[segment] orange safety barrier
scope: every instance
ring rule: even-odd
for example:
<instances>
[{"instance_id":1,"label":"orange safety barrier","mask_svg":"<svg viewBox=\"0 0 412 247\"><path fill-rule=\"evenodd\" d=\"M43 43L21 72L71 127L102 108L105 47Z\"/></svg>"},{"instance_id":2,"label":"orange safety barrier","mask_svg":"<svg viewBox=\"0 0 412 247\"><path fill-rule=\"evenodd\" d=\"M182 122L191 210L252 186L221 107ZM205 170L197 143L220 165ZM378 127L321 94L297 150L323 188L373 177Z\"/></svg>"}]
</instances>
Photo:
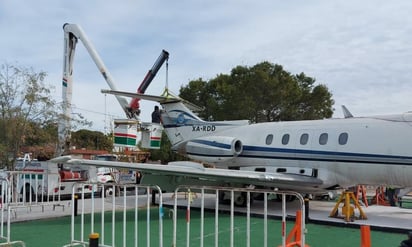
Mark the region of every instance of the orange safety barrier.
<instances>
[{"instance_id":1,"label":"orange safety barrier","mask_svg":"<svg viewBox=\"0 0 412 247\"><path fill-rule=\"evenodd\" d=\"M372 204L380 205L385 206L390 206L389 202L387 201L385 193L385 188L381 186L377 188L375 192L375 195L372 200Z\"/></svg>"},{"instance_id":2,"label":"orange safety barrier","mask_svg":"<svg viewBox=\"0 0 412 247\"><path fill-rule=\"evenodd\" d=\"M299 211L296 211L296 215L295 224L289 233L286 239L286 246L289 247L296 247L294 246L302 247L301 238L302 230L301 232L302 226L302 214L301 210L297 210ZM310 246L306 244L303 246L308 247Z\"/></svg>"},{"instance_id":3,"label":"orange safety barrier","mask_svg":"<svg viewBox=\"0 0 412 247\"><path fill-rule=\"evenodd\" d=\"M358 185L356 191L357 189L356 193L356 197L358 201L361 199L365 206L368 207L368 202L366 194L366 186L362 185Z\"/></svg>"},{"instance_id":4,"label":"orange safety barrier","mask_svg":"<svg viewBox=\"0 0 412 247\"><path fill-rule=\"evenodd\" d=\"M370 230L370 226L368 225L363 225L360 227L361 233L361 243L360 247L371 247Z\"/></svg>"}]
</instances>

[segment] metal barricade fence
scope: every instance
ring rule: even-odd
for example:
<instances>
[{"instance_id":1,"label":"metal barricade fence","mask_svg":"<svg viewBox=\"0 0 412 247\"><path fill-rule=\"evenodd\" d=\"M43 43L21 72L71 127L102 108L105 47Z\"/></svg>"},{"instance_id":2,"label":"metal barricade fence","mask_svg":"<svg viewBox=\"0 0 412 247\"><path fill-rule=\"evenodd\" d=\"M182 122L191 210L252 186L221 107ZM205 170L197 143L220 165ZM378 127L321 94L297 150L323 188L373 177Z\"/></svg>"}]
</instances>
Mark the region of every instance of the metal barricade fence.
<instances>
[{"instance_id":1,"label":"metal barricade fence","mask_svg":"<svg viewBox=\"0 0 412 247\"><path fill-rule=\"evenodd\" d=\"M209 241L206 246L219 246L220 238L220 232L230 231L228 245L232 247L240 245L249 247L255 245L251 243L252 236L251 227L251 207L252 197L261 197L263 200L263 246L268 247L269 232L272 234L280 231L273 229L268 229L268 195L275 195L280 199L282 204L281 211L282 222L281 241L281 246L286 247L286 213L286 201L289 201L291 197L296 197L299 201L301 213L300 226L299 246L305 246L305 222L304 217L305 213L304 200L302 196L298 193L290 191L256 190L256 189L239 188L194 186L183 186L176 189L174 196L173 246L190 246L190 244L201 247L205 246L205 236L215 235L213 244ZM245 234L246 232L245 244L235 240L235 231L239 231L239 226L235 227L235 201L241 205L246 207L246 212L244 212L246 219ZM196 193L200 193L200 205L198 201L196 207L200 209L200 224L194 228L199 227L199 234L192 234L191 225L191 208L193 205L194 196L198 197ZM214 212L214 231L205 234L204 230L205 222L205 196L206 192L210 195L209 200L209 209L212 208ZM181 240L182 233L179 233L178 220L177 213L178 207L186 207L186 233L182 234L186 236L186 242L177 242L177 236L179 235ZM219 215L224 211L228 211L230 215L230 225L229 229L220 229L219 222ZM185 198L183 203L178 201L178 193L182 191L185 193ZM230 208L224 205L220 205L222 201L229 204ZM224 194L229 194L229 199L225 198ZM198 239L198 243L193 243L193 239ZM210 201L214 201L214 205L210 205ZM236 211L241 211L239 206ZM243 198L238 199L239 196Z\"/></svg>"},{"instance_id":2,"label":"metal barricade fence","mask_svg":"<svg viewBox=\"0 0 412 247\"><path fill-rule=\"evenodd\" d=\"M171 246L239 246L255 246L255 241L260 237L260 246L272 246L276 234L276 245L287 246L287 223L286 218L287 212L286 203L290 197L296 197L299 204L297 208L301 210L300 218L299 245L305 247L305 210L303 197L295 192L240 188L198 186L181 186L171 196L167 228L163 230L164 212L164 196L158 186L136 185L97 184L101 198L93 194L88 200L83 192L79 193L73 188L71 228L71 243L64 246L88 246L89 234L99 233L99 246L163 246L164 241L170 242ZM252 229L251 221L262 220L263 230L257 237ZM251 207L253 199L258 197L262 198L260 212L254 212L258 206ZM159 194L156 202L158 206L152 207L150 193L153 189ZM200 211L200 217L196 219L196 223L191 223L191 208ZM269 197L276 196L282 203L276 203L276 209L272 208L275 202L269 202ZM220 218L229 215L229 224L220 223ZM236 237L240 229L244 230L244 240ZM214 230L205 230L205 224L214 224ZM115 192L106 197L104 191L108 188ZM210 216L205 218L205 212L214 214L212 223ZM274 228L274 222L281 223L281 229ZM273 218L274 212L281 217L281 221ZM185 212L185 217L178 217L182 212L182 207ZM259 217L250 217L259 213ZM180 198L183 192L185 198ZM85 185L78 185L83 189ZM126 192L131 188L133 192ZM234 206L241 203L241 206ZM142 189L144 193L139 193Z\"/></svg>"},{"instance_id":3,"label":"metal barricade fence","mask_svg":"<svg viewBox=\"0 0 412 247\"><path fill-rule=\"evenodd\" d=\"M57 179L52 183L46 179L49 174L45 172L25 171L8 171L3 173L4 177L0 178L1 189L0 190L0 212L1 216L0 223L0 239L1 237L0 246L5 245L20 245L24 246L24 243L20 241L11 241L10 235L11 223L12 219L17 217L17 210L24 209L20 211L30 215L32 207L41 207L42 212L44 212L44 207L48 205L55 205L60 203L60 192L55 189L61 186L60 180ZM53 185L53 189L49 187Z\"/></svg>"},{"instance_id":4,"label":"metal barricade fence","mask_svg":"<svg viewBox=\"0 0 412 247\"><path fill-rule=\"evenodd\" d=\"M7 199L6 199L9 192L9 181L5 178L0 178L1 184L1 194L0 201L1 199L0 205L1 211L1 217L0 236L2 240L10 241L7 235L5 233L5 227L4 218L5 220L8 212L6 211L8 207L7 206ZM9 229L7 226L6 230Z\"/></svg>"},{"instance_id":5,"label":"metal barricade fence","mask_svg":"<svg viewBox=\"0 0 412 247\"><path fill-rule=\"evenodd\" d=\"M7 195L6 200L7 198L9 206L32 206L49 203L56 203L60 201L61 197L60 191L59 189L62 185L58 174L51 174L44 171L43 172L27 171L11 171L7 173L10 190ZM55 180L51 181L50 176L54 175Z\"/></svg>"},{"instance_id":6,"label":"metal barricade fence","mask_svg":"<svg viewBox=\"0 0 412 247\"><path fill-rule=\"evenodd\" d=\"M10 183L7 178L0 178L0 186L1 184L0 193L1 193L0 198L0 218L1 216L0 223L1 223L0 230L0 246L21 246L25 247L25 243L22 241L11 241L10 236L10 217L12 213L12 209L9 205L11 197L11 188Z\"/></svg>"},{"instance_id":7,"label":"metal barricade fence","mask_svg":"<svg viewBox=\"0 0 412 247\"><path fill-rule=\"evenodd\" d=\"M129 184L122 185L114 184L86 183L80 183L76 186L86 187L83 185L92 185L100 193L98 198L94 192L89 199L85 197L84 189L78 193L75 185L73 188L71 226L71 243L64 246L89 246L89 234L95 233L99 233L99 246L109 247L110 246L143 246L144 243L139 242L140 237L146 241L146 246L151 246L151 240L155 235L151 232L156 221L159 239L154 243L158 246L163 247L163 213L162 194L161 190L158 186ZM158 193L158 213L153 213L151 205L151 191ZM142 216L146 222L146 229L139 229L138 222L142 220ZM106 190L109 189L114 192L107 196ZM130 242L133 238L133 243Z\"/></svg>"}]
</instances>

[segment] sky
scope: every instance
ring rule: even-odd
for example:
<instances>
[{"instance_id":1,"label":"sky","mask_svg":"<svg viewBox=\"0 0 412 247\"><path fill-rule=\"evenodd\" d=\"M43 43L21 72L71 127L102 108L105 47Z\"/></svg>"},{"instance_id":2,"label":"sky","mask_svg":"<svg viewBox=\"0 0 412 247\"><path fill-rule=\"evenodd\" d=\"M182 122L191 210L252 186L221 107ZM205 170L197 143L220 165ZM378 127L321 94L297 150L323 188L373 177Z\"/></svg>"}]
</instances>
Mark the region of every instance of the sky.
<instances>
[{"instance_id":1,"label":"sky","mask_svg":"<svg viewBox=\"0 0 412 247\"><path fill-rule=\"evenodd\" d=\"M235 0L212 0L204 1L182 0L176 1L142 0L104 1L98 0L46 1L1 0L0 5L0 64L10 64L33 68L36 72L45 71L48 75L45 81L52 89L52 97L59 103L62 99L62 90L64 23L71 23L81 26L114 79L117 89L134 92L163 49L170 53L168 71L163 66L145 93L160 95L166 86L177 95L180 88L192 80L200 78L208 80L219 74L230 74L231 69L239 65L251 66L264 61L282 65L285 70L293 74L304 73L327 87L333 94L335 112L333 117L343 117L341 105L345 105L355 116L378 115L392 113L400 113L412 110L412 1L404 0L395 1L315 0L310 1L298 0L263 0L257 1ZM109 131L114 118L126 118L114 95L104 95L99 91L109 87L81 42L79 42L75 53L72 110L74 114L80 113L94 123L90 130ZM141 121L149 121L155 103L141 101Z\"/></svg>"}]
</instances>

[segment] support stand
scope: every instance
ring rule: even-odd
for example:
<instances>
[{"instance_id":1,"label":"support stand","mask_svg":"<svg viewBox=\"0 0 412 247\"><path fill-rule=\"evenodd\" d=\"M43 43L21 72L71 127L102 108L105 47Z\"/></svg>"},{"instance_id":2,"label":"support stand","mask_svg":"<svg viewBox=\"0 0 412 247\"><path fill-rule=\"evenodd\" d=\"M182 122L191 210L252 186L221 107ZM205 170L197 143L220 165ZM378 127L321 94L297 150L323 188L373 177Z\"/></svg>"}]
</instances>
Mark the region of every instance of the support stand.
<instances>
[{"instance_id":1,"label":"support stand","mask_svg":"<svg viewBox=\"0 0 412 247\"><path fill-rule=\"evenodd\" d=\"M354 221L355 218L358 219L367 219L366 215L363 211L353 192L351 191L344 191L339 198L334 208L330 214L330 217L340 218L344 218L346 222L349 222ZM342 202L344 204L342 208L342 214L343 215L339 216L338 211L339 206ZM355 217L355 212L354 213L355 208L359 210L359 217ZM352 200L355 207L352 206L351 201Z\"/></svg>"},{"instance_id":2,"label":"support stand","mask_svg":"<svg viewBox=\"0 0 412 247\"><path fill-rule=\"evenodd\" d=\"M286 247L292 247L297 246L301 247L302 245L301 237L302 231L301 232L302 224L302 212L303 211L299 210L297 212L296 210L296 215L295 224L289 233L286 239ZM309 247L309 245L305 244L304 247Z\"/></svg>"}]
</instances>

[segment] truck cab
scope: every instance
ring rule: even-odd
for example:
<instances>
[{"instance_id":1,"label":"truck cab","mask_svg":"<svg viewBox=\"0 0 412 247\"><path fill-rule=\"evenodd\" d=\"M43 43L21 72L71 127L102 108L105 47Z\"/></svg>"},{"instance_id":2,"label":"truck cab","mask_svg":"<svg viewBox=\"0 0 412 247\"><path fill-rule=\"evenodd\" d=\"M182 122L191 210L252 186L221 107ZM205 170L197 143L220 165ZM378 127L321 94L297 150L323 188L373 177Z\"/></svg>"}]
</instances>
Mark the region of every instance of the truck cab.
<instances>
[{"instance_id":1,"label":"truck cab","mask_svg":"<svg viewBox=\"0 0 412 247\"><path fill-rule=\"evenodd\" d=\"M140 177L138 171L134 170L126 169L119 169L107 167L97 167L97 181L100 183L114 185L135 184L139 183L139 179ZM119 156L112 154L105 154L101 155L97 155L93 158L96 160L111 161L120 161ZM113 191L113 186L105 186L104 192L106 197L112 195Z\"/></svg>"}]
</instances>

